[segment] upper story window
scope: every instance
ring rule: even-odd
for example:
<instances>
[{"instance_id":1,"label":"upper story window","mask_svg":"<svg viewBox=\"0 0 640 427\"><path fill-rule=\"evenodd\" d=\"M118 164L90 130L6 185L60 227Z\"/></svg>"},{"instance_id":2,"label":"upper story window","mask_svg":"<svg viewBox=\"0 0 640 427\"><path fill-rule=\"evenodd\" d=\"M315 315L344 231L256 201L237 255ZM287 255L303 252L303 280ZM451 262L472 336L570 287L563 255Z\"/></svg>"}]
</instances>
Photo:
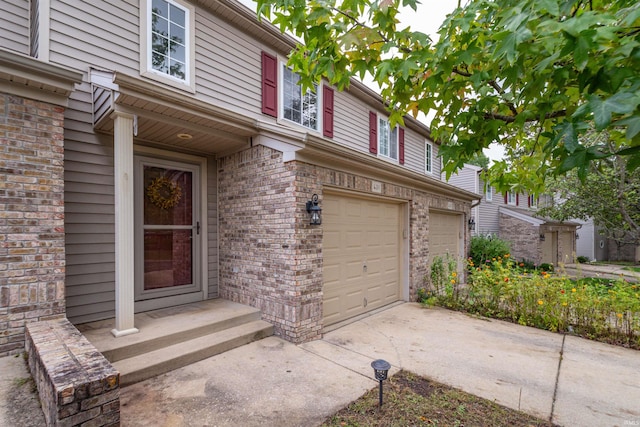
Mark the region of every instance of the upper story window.
<instances>
[{"instance_id":1,"label":"upper story window","mask_svg":"<svg viewBox=\"0 0 640 427\"><path fill-rule=\"evenodd\" d=\"M506 198L507 204L512 205L517 205L517 196L515 192L508 192Z\"/></svg>"},{"instance_id":2,"label":"upper story window","mask_svg":"<svg viewBox=\"0 0 640 427\"><path fill-rule=\"evenodd\" d=\"M398 127L391 128L388 120L379 116L378 121L378 151L379 155L390 158L394 160L398 160Z\"/></svg>"},{"instance_id":3,"label":"upper story window","mask_svg":"<svg viewBox=\"0 0 640 427\"><path fill-rule=\"evenodd\" d=\"M431 174L433 171L433 146L430 142L425 142L425 172Z\"/></svg>"},{"instance_id":4,"label":"upper story window","mask_svg":"<svg viewBox=\"0 0 640 427\"><path fill-rule=\"evenodd\" d=\"M282 101L282 117L285 119L310 129L317 131L319 123L319 101L317 93L317 85L314 85L314 90L309 90L303 91L301 86L298 83L300 79L299 75L295 73L287 66L283 63L281 68L282 72L282 93L281 97Z\"/></svg>"},{"instance_id":5,"label":"upper story window","mask_svg":"<svg viewBox=\"0 0 640 427\"><path fill-rule=\"evenodd\" d=\"M369 111L369 152L378 156L397 161L400 165L404 165L405 161L405 128L396 126L392 129L387 118L379 115L374 111Z\"/></svg>"},{"instance_id":6,"label":"upper story window","mask_svg":"<svg viewBox=\"0 0 640 427\"><path fill-rule=\"evenodd\" d=\"M194 7L180 0L141 0L146 14L143 18L142 27L146 36L141 38L143 43L141 50L141 73L146 76L177 87L194 89L193 79L194 65L194 48L193 31L195 19Z\"/></svg>"},{"instance_id":7,"label":"upper story window","mask_svg":"<svg viewBox=\"0 0 640 427\"><path fill-rule=\"evenodd\" d=\"M493 188L491 186L487 186L485 196L486 201L492 201L493 192Z\"/></svg>"}]
</instances>

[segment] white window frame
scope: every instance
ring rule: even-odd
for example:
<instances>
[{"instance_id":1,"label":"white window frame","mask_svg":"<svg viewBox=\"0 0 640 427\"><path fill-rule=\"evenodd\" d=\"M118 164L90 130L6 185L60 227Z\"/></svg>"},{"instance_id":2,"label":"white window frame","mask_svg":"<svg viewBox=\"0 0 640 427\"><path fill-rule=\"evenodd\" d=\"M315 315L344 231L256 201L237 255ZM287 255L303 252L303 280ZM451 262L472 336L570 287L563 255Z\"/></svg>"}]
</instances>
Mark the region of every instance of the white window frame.
<instances>
[{"instance_id":1,"label":"white window frame","mask_svg":"<svg viewBox=\"0 0 640 427\"><path fill-rule=\"evenodd\" d=\"M486 192L485 193L485 197L486 201L492 201L493 191L493 190L492 186L487 186Z\"/></svg>"},{"instance_id":2,"label":"white window frame","mask_svg":"<svg viewBox=\"0 0 640 427\"><path fill-rule=\"evenodd\" d=\"M316 84L315 90L316 98L316 128L309 127L295 121L285 118L284 92L285 88L284 75L284 69L288 68L293 74L297 74L287 65L285 60L279 58L278 65L278 122L294 125L308 131L319 134L322 134L322 128L323 108L322 103L323 85L322 83Z\"/></svg>"},{"instance_id":3,"label":"white window frame","mask_svg":"<svg viewBox=\"0 0 640 427\"><path fill-rule=\"evenodd\" d=\"M140 51L140 73L143 76L179 89L187 90L195 94L195 7L187 2L180 0L163 0L181 9L185 12L185 36L186 40L185 45L185 80L181 79L154 69L152 65L152 6L153 0L140 0L140 22L141 34L140 38L141 42Z\"/></svg>"},{"instance_id":4,"label":"white window frame","mask_svg":"<svg viewBox=\"0 0 640 427\"><path fill-rule=\"evenodd\" d=\"M517 205L517 196L515 192L510 191L508 192L507 193L507 204L510 205Z\"/></svg>"},{"instance_id":5,"label":"white window frame","mask_svg":"<svg viewBox=\"0 0 640 427\"><path fill-rule=\"evenodd\" d=\"M399 127L396 125L393 130L391 129L388 117L377 114L377 121L376 125L377 133L377 140L378 156L395 163L399 163ZM388 142L389 144L385 154L383 151L383 145L384 141L382 140L384 135L388 135ZM395 159L392 155L392 135L395 135ZM383 131L383 126L385 127L384 132Z\"/></svg>"},{"instance_id":6,"label":"white window frame","mask_svg":"<svg viewBox=\"0 0 640 427\"><path fill-rule=\"evenodd\" d=\"M428 174L433 174L433 144L428 141L425 141L425 173Z\"/></svg>"},{"instance_id":7,"label":"white window frame","mask_svg":"<svg viewBox=\"0 0 640 427\"><path fill-rule=\"evenodd\" d=\"M533 195L529 195L529 206L532 208L537 208L538 204L538 202L537 197L536 197Z\"/></svg>"}]
</instances>

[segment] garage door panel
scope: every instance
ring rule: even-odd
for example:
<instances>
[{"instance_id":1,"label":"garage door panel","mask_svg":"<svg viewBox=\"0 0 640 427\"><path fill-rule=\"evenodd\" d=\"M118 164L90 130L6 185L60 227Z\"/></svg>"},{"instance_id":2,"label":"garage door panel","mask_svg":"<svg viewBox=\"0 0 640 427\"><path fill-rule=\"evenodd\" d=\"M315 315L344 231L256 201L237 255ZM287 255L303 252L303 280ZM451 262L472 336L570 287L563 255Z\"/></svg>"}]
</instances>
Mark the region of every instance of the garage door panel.
<instances>
[{"instance_id":1,"label":"garage door panel","mask_svg":"<svg viewBox=\"0 0 640 427\"><path fill-rule=\"evenodd\" d=\"M448 254L456 258L460 256L459 249L460 245L461 215L440 213L436 212L430 212L429 233L429 249L431 262L436 256L444 256Z\"/></svg>"},{"instance_id":2,"label":"garage door panel","mask_svg":"<svg viewBox=\"0 0 640 427\"><path fill-rule=\"evenodd\" d=\"M400 204L381 201L361 199L338 195L325 194L323 209L323 222L324 236L323 247L325 272L329 274L324 281L324 316L326 325L331 324L398 300L400 293Z\"/></svg>"}]
</instances>

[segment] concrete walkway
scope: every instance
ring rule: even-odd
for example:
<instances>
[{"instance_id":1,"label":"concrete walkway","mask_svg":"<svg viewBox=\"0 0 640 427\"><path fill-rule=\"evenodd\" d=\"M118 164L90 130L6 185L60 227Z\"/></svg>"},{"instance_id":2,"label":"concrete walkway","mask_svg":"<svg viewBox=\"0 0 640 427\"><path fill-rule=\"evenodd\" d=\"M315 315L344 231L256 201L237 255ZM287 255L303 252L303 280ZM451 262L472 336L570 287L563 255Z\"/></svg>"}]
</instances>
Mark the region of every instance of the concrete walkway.
<instances>
[{"instance_id":1,"label":"concrete walkway","mask_svg":"<svg viewBox=\"0 0 640 427\"><path fill-rule=\"evenodd\" d=\"M426 309L415 303L398 305L328 333L323 339L297 346L275 337L267 338L149 380L124 388L121 394L122 426L314 426L376 385L370 364L373 359L383 358L392 364L391 374L405 369L502 404L566 426L613 426L640 425L640 352L499 321L474 318L464 314L436 308Z\"/></svg>"},{"instance_id":2,"label":"concrete walkway","mask_svg":"<svg viewBox=\"0 0 640 427\"><path fill-rule=\"evenodd\" d=\"M606 264L567 264L557 269L557 274L580 278L585 277L597 277L611 279L616 279L623 278L630 282L640 282L640 273L635 272L633 271L625 270L626 265Z\"/></svg>"}]
</instances>

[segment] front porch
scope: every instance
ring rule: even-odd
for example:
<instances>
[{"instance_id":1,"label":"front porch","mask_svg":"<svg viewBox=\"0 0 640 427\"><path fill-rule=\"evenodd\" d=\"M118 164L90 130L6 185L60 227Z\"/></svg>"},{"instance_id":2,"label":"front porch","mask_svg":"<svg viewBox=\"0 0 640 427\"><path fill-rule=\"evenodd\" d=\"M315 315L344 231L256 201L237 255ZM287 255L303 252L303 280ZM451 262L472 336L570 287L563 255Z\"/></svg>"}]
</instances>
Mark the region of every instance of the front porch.
<instances>
[{"instance_id":1,"label":"front porch","mask_svg":"<svg viewBox=\"0 0 640 427\"><path fill-rule=\"evenodd\" d=\"M261 320L259 309L221 299L215 299L155 310L136 314L134 321L139 333L115 338L111 332L115 323L115 318L78 325L78 329L109 361L120 374L120 385L124 386L147 379L263 338L273 334L273 325Z\"/></svg>"}]
</instances>

